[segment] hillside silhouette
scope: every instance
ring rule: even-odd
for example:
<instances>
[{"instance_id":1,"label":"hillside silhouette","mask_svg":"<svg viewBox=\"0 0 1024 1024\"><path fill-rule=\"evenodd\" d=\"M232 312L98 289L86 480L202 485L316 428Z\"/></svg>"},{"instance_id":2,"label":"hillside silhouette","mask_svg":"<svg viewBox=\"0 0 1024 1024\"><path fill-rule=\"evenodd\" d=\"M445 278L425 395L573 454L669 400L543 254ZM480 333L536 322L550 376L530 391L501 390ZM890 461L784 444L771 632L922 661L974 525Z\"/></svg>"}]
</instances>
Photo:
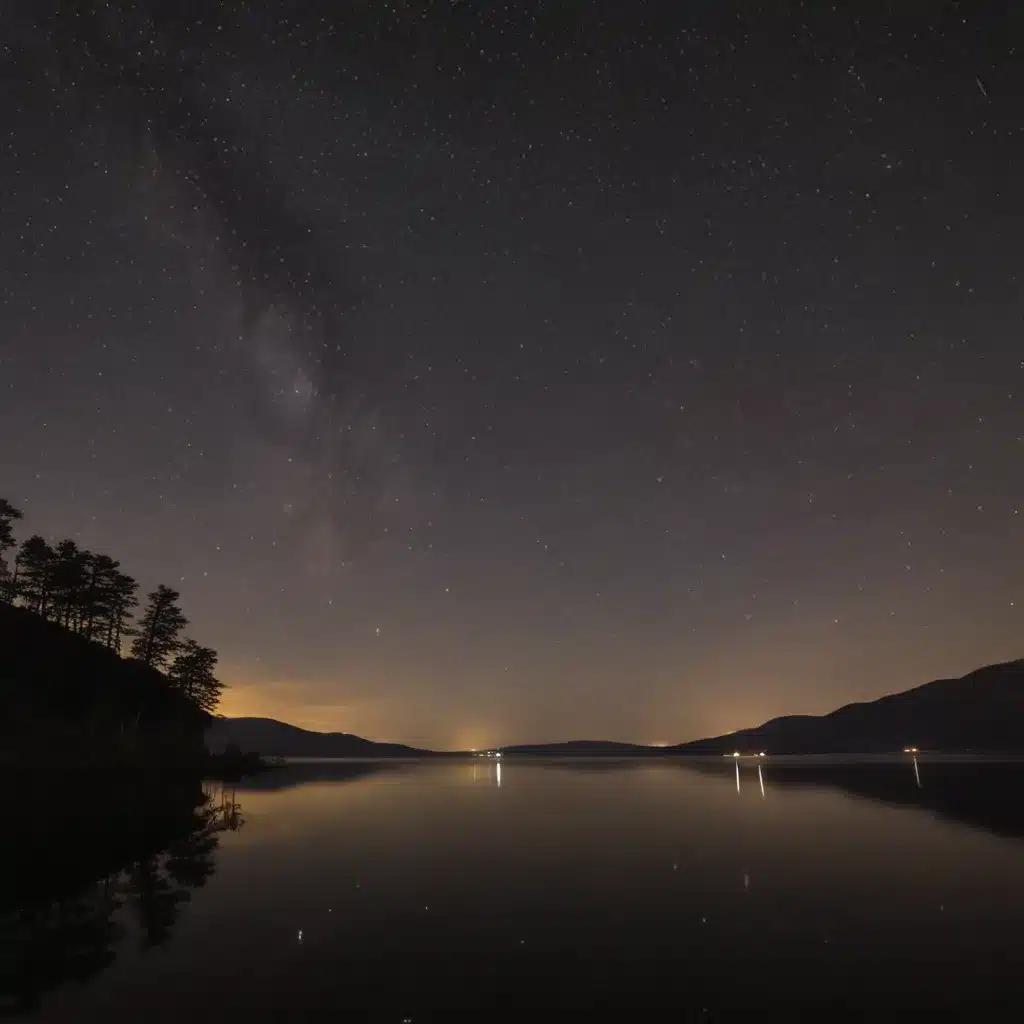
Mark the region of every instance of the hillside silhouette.
<instances>
[{"instance_id":1,"label":"hillside silhouette","mask_svg":"<svg viewBox=\"0 0 1024 1024\"><path fill-rule=\"evenodd\" d=\"M905 748L952 753L1024 753L1024 659L980 668L962 677L938 680L868 702L849 704L823 716L781 716L754 728L669 746L655 746L605 740L575 740L543 744L518 744L498 748L504 756L592 758L625 758L767 752L773 754L881 754L899 752ZM215 719L206 740L212 752L236 748L276 757L367 758L439 756L443 753L394 743L380 743L345 733L319 733L267 718Z\"/></svg>"},{"instance_id":2,"label":"hillside silhouette","mask_svg":"<svg viewBox=\"0 0 1024 1024\"><path fill-rule=\"evenodd\" d=\"M258 753L265 757L314 757L333 758L356 757L413 757L430 756L433 752L400 744L375 742L355 735L340 732L322 733L303 729L273 719L256 717L220 718L211 725L206 738L206 745L211 752L217 753L234 748Z\"/></svg>"},{"instance_id":3,"label":"hillside silhouette","mask_svg":"<svg viewBox=\"0 0 1024 1024\"><path fill-rule=\"evenodd\" d=\"M79 761L101 760L114 750L144 749L148 757L169 760L193 760L203 753L202 734L211 717L170 684L164 673L137 660L124 658L109 648L23 608L0 604L0 722L1 758L21 760L73 759Z\"/></svg>"},{"instance_id":4,"label":"hillside silhouette","mask_svg":"<svg viewBox=\"0 0 1024 1024\"><path fill-rule=\"evenodd\" d=\"M70 537L52 543L37 533L18 543L14 529L24 518L21 510L0 496L0 763L108 766L145 764L149 767L187 764L207 770L215 767L203 744L203 734L219 703L224 684L215 675L218 653L184 633L190 622L179 605L180 593L161 583L139 600L139 582L122 570L120 562L107 553L89 550ZM256 762L233 750L219 760L224 771L237 772L257 767Z\"/></svg>"},{"instance_id":5,"label":"hillside silhouette","mask_svg":"<svg viewBox=\"0 0 1024 1024\"><path fill-rule=\"evenodd\" d=\"M868 702L849 704L823 716L789 716L772 719L757 727L665 748L666 752L688 754L752 753L764 750L773 754L820 754L889 753L913 746L923 751L990 753L1024 753L1024 659L980 668L960 678L941 679Z\"/></svg>"}]
</instances>

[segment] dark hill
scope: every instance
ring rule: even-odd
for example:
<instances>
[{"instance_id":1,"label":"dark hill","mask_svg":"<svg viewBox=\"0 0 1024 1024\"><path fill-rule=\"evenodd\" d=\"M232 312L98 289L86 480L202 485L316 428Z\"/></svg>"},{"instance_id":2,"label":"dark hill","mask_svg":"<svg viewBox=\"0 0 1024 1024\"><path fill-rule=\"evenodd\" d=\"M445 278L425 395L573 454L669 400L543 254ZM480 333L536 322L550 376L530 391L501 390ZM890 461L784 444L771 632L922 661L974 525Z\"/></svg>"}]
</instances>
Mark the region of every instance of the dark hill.
<instances>
[{"instance_id":1,"label":"dark hill","mask_svg":"<svg viewBox=\"0 0 1024 1024\"><path fill-rule=\"evenodd\" d=\"M374 742L351 734L341 733L321 733L302 729L273 719L241 717L218 719L206 734L207 748L216 753L233 745L244 751L253 751L265 757L420 757L433 753L400 744Z\"/></svg>"},{"instance_id":2,"label":"dark hill","mask_svg":"<svg viewBox=\"0 0 1024 1024\"><path fill-rule=\"evenodd\" d=\"M667 748L667 752L691 754L751 753L763 750L775 754L886 753L912 746L925 751L1007 753L1024 751L1024 659L982 668L960 678L938 680L869 702L849 704L823 716L790 716L773 719L757 727Z\"/></svg>"},{"instance_id":3,"label":"dark hill","mask_svg":"<svg viewBox=\"0 0 1024 1024\"><path fill-rule=\"evenodd\" d=\"M174 690L162 673L135 660L121 658L118 654L26 609L0 604L0 746L6 759L91 759L127 742L157 757L174 751L175 757L202 752L202 732L210 718Z\"/></svg>"}]
</instances>

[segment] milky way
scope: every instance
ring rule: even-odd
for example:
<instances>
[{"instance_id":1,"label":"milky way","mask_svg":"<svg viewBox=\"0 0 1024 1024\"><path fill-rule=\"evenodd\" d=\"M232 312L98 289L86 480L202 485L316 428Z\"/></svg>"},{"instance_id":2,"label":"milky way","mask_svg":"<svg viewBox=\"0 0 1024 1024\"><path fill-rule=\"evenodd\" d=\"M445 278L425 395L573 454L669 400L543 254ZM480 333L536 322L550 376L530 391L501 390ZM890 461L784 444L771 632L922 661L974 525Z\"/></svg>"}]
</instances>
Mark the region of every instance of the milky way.
<instances>
[{"instance_id":1,"label":"milky way","mask_svg":"<svg viewBox=\"0 0 1024 1024\"><path fill-rule=\"evenodd\" d=\"M198 640L218 649L231 691L224 710L418 743L471 745L584 736L666 742L748 725L778 713L815 712L1021 654L1024 345L1021 339L1021 15L960 5L774 5L371 3L208 4L200 22L173 4L24 3L5 16L0 345L0 493L25 510L24 528L110 552L145 585L177 586Z\"/></svg>"}]
</instances>

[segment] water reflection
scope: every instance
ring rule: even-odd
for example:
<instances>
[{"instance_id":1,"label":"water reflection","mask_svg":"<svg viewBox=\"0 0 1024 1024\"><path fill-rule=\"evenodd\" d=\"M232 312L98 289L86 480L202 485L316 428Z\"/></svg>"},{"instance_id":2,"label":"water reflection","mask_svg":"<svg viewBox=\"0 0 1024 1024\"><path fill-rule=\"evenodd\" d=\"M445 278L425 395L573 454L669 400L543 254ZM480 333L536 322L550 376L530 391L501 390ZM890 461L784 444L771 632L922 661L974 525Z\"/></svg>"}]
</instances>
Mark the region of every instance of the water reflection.
<instances>
[{"instance_id":1,"label":"water reflection","mask_svg":"<svg viewBox=\"0 0 1024 1024\"><path fill-rule=\"evenodd\" d=\"M601 774L646 773L658 767L723 778L726 760L732 761L731 783L742 793L742 777L752 761L757 769L760 795L766 797L770 770L773 787L838 789L852 796L900 806L917 806L947 820L983 829L1005 837L1024 838L1024 802L1019 798L1024 789L1024 758L1001 759L915 753L908 766L904 757L803 757L697 758L631 759L535 758L513 759L512 765L541 766L581 774Z\"/></svg>"},{"instance_id":2,"label":"water reflection","mask_svg":"<svg viewBox=\"0 0 1024 1024\"><path fill-rule=\"evenodd\" d=\"M742 794L741 777L741 762L745 759L741 759L738 755L732 755L731 759L734 765L734 769L735 787L738 794ZM758 758L755 762L755 765L761 798L766 798L765 777L765 772L762 766L764 762ZM706 768L709 767L706 763L702 763L702 767Z\"/></svg>"},{"instance_id":3,"label":"water reflection","mask_svg":"<svg viewBox=\"0 0 1024 1024\"><path fill-rule=\"evenodd\" d=\"M1024 838L1024 803L1019 799L1024 787L1024 761L1015 759L1003 761L912 754L909 766L902 757L864 759L857 761L822 758L769 758L764 769L757 765L761 795L765 795L767 775L770 766L773 786L788 788L832 788L860 798L898 806L916 806L946 820L984 829L1005 837ZM722 765L716 761L696 759L674 761L684 771L722 776ZM736 789L740 789L740 764L735 761L734 774ZM923 785L925 776L929 782L928 788Z\"/></svg>"},{"instance_id":4,"label":"water reflection","mask_svg":"<svg viewBox=\"0 0 1024 1024\"><path fill-rule=\"evenodd\" d=\"M265 792L287 789L315 782L348 783L379 775L399 776L406 775L417 768L421 763L394 759L384 760L336 760L294 760L268 771L246 778L239 786L240 790L248 792Z\"/></svg>"},{"instance_id":5,"label":"water reflection","mask_svg":"<svg viewBox=\"0 0 1024 1024\"><path fill-rule=\"evenodd\" d=\"M202 830L192 830L120 860L123 870L95 873L88 889L97 929L121 929L95 943L119 961L83 992L67 991L45 1002L50 1024L119 1019L160 1024L188 1019L413 1021L647 1019L739 1020L777 1010L783 1020L887 1019L894 1006L914 1008L902 1019L923 1019L930 999L944 1010L1019 989L1020 955L1014 939L1024 925L1024 884L1018 846L986 834L1001 801L1007 828L1024 817L1024 765L946 765L907 753L880 764L799 763L772 757L705 763L668 758L635 762L507 758L498 764L451 759L409 764L355 762L293 766L238 787L251 824L219 851L217 881L189 914L173 893L191 890L171 863L179 846L203 880ZM162 954L140 953L163 941Z\"/></svg>"},{"instance_id":6,"label":"water reflection","mask_svg":"<svg viewBox=\"0 0 1024 1024\"><path fill-rule=\"evenodd\" d=\"M485 783L500 788L503 781L503 769L501 760L479 764L475 762L469 767L472 781L476 783Z\"/></svg>"},{"instance_id":7,"label":"water reflection","mask_svg":"<svg viewBox=\"0 0 1024 1024\"><path fill-rule=\"evenodd\" d=\"M10 807L12 818L33 831L22 834L12 853L16 861L0 900L0 1015L21 1015L37 1011L46 992L70 983L83 983L106 969L114 961L118 945L131 937L140 952L165 945L192 891L204 886L215 870L214 858L220 832L239 829L244 821L233 790L198 785L142 789L113 787L94 779L90 791L76 792L65 805L48 778L39 790L37 781L19 780L18 801Z\"/></svg>"}]
</instances>

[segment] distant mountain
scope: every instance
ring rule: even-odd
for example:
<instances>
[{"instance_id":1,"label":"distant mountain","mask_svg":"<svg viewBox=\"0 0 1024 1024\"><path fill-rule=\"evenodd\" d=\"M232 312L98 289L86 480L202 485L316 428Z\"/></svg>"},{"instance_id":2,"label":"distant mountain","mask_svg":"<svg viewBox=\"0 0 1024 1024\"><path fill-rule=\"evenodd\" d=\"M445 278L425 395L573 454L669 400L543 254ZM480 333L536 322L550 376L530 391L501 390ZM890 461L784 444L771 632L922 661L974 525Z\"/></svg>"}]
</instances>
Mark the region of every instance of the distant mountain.
<instances>
[{"instance_id":1,"label":"distant mountain","mask_svg":"<svg viewBox=\"0 0 1024 1024\"><path fill-rule=\"evenodd\" d=\"M217 719L206 734L206 746L213 752L220 752L232 744L246 752L254 752L266 757L416 757L433 753L400 744L380 743L347 733L322 733L303 729L269 718L240 717Z\"/></svg>"},{"instance_id":2,"label":"distant mountain","mask_svg":"<svg viewBox=\"0 0 1024 1024\"><path fill-rule=\"evenodd\" d=\"M909 746L925 751L993 753L1024 753L1024 659L978 669L961 678L938 680L869 702L849 704L823 716L789 716L773 719L755 728L672 746L654 746L602 740L579 740L556 743L515 745L498 748L504 755L564 757L634 757L767 752L771 754L865 754L898 752ZM267 718L218 719L207 732L207 747L217 753L230 744L267 756L294 757L412 757L437 756L437 752L391 743L379 743L349 734L311 732Z\"/></svg>"},{"instance_id":3,"label":"distant mountain","mask_svg":"<svg viewBox=\"0 0 1024 1024\"><path fill-rule=\"evenodd\" d=\"M530 744L509 746L498 748L506 755L586 756L643 756L663 753L665 748L622 742L599 740L576 740L546 744Z\"/></svg>"},{"instance_id":4,"label":"distant mountain","mask_svg":"<svg viewBox=\"0 0 1024 1024\"><path fill-rule=\"evenodd\" d=\"M667 753L690 754L754 753L763 750L773 754L887 753L911 746L923 751L1008 753L1024 751L1024 659L982 668L960 678L938 680L869 702L849 704L823 716L790 716L773 719L757 727L662 749Z\"/></svg>"}]
</instances>

